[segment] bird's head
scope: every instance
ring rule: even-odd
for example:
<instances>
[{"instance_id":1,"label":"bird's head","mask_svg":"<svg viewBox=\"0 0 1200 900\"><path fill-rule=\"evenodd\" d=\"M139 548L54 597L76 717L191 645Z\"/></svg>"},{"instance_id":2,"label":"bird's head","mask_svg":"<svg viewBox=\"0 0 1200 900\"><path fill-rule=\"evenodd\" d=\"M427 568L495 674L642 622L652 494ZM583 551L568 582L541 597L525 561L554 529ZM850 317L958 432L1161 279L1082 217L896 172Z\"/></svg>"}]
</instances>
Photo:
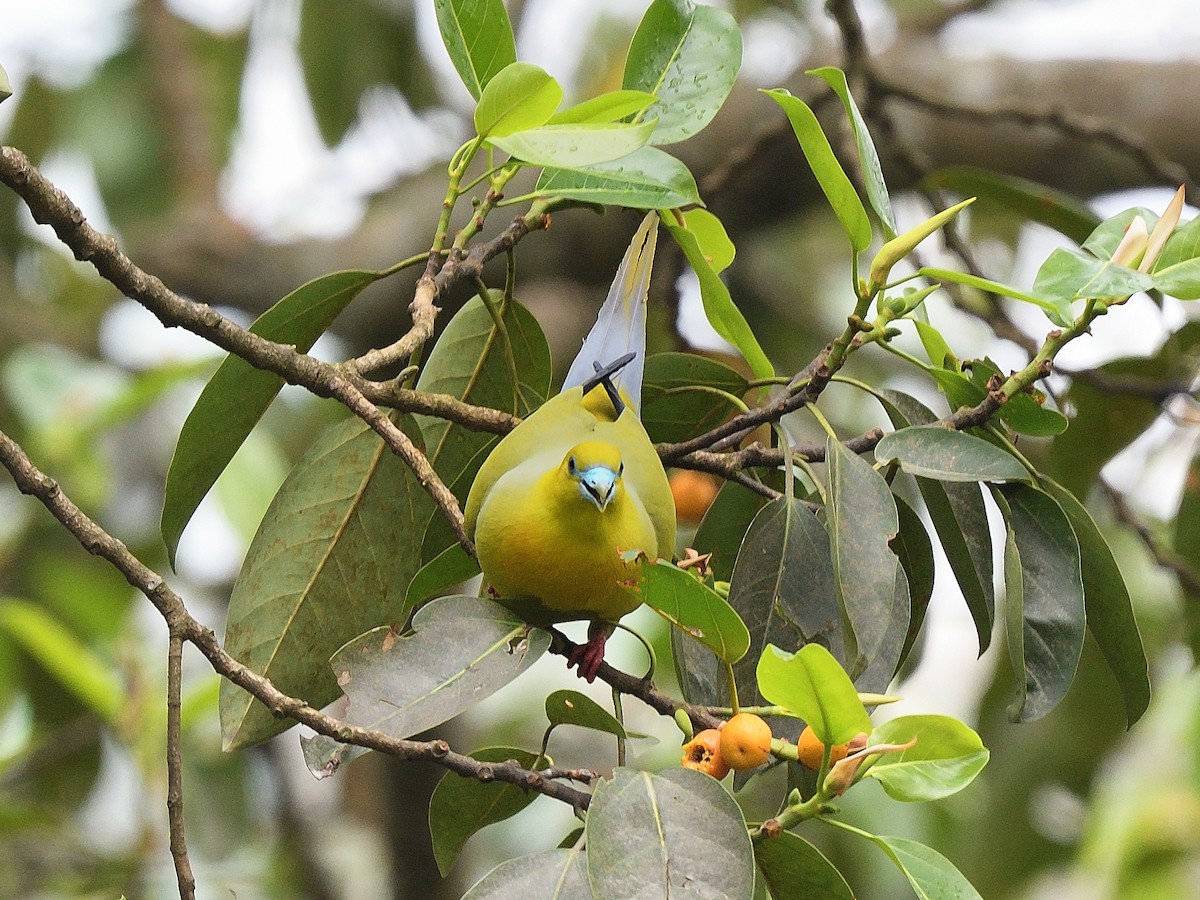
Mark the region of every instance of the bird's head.
<instances>
[{"instance_id":1,"label":"bird's head","mask_svg":"<svg viewBox=\"0 0 1200 900\"><path fill-rule=\"evenodd\" d=\"M565 476L576 484L581 497L596 506L600 511L604 511L615 498L620 488L624 467L619 450L611 444L597 441L587 441L579 444L572 448L563 459L561 470Z\"/></svg>"}]
</instances>

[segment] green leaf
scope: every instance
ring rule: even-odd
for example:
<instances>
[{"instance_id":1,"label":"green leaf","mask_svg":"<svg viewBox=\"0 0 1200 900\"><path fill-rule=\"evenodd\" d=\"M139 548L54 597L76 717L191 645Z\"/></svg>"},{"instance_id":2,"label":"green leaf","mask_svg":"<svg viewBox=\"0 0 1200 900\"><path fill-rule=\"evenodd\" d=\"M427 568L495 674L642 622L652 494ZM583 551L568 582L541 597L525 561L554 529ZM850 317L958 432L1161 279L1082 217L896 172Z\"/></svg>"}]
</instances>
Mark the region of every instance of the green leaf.
<instances>
[{"instance_id":1,"label":"green leaf","mask_svg":"<svg viewBox=\"0 0 1200 900\"><path fill-rule=\"evenodd\" d=\"M933 189L944 190L963 196L974 196L996 201L1026 220L1038 222L1066 236L1081 245L1100 223L1100 219L1082 202L1072 195L1027 179L969 166L951 166L934 172L924 180L923 184Z\"/></svg>"},{"instance_id":2,"label":"green leaf","mask_svg":"<svg viewBox=\"0 0 1200 900\"><path fill-rule=\"evenodd\" d=\"M1157 214L1145 208L1138 207L1125 210L1105 220L1098 225L1082 244L1082 248L1101 260L1109 260L1119 245L1134 218L1140 216L1145 223L1148 230L1153 230L1158 220Z\"/></svg>"},{"instance_id":3,"label":"green leaf","mask_svg":"<svg viewBox=\"0 0 1200 900\"><path fill-rule=\"evenodd\" d=\"M643 147L654 126L653 121L636 124L619 123L548 125L499 137L489 138L489 142L517 159L532 166L561 168L579 170L623 158Z\"/></svg>"},{"instance_id":4,"label":"green leaf","mask_svg":"<svg viewBox=\"0 0 1200 900\"><path fill-rule=\"evenodd\" d=\"M478 101L493 77L517 59L513 31L503 0L434 0L434 7L443 42L455 67L471 95Z\"/></svg>"},{"instance_id":5,"label":"green leaf","mask_svg":"<svg viewBox=\"0 0 1200 900\"><path fill-rule=\"evenodd\" d=\"M913 320L924 349L932 365L938 368L953 371L957 371L956 359L955 355L941 334L929 323L917 319Z\"/></svg>"},{"instance_id":6,"label":"green leaf","mask_svg":"<svg viewBox=\"0 0 1200 900\"><path fill-rule=\"evenodd\" d=\"M1008 711L1012 721L1032 721L1045 715L1059 703L1073 679L1082 652L1086 620L1079 546L1067 516L1053 499L1041 491L1029 485L1008 485L993 490L1006 522L1005 566L1006 620L1009 653L1017 685L1016 699Z\"/></svg>"},{"instance_id":7,"label":"green leaf","mask_svg":"<svg viewBox=\"0 0 1200 900\"><path fill-rule=\"evenodd\" d=\"M721 659L733 665L745 655L750 645L750 635L740 617L722 597L686 570L680 569L666 560L648 561L644 557L638 570L637 585L633 590L649 606L678 628L710 649Z\"/></svg>"},{"instance_id":8,"label":"green leaf","mask_svg":"<svg viewBox=\"0 0 1200 900\"><path fill-rule=\"evenodd\" d=\"M634 90L618 90L604 93L556 113L551 117L548 124L556 125L598 123L609 123L641 112L656 100L654 95L644 91Z\"/></svg>"},{"instance_id":9,"label":"green leaf","mask_svg":"<svg viewBox=\"0 0 1200 900\"><path fill-rule=\"evenodd\" d=\"M771 643L793 649L815 641L838 653L843 651L842 629L828 536L815 514L796 498L780 497L764 505L751 524L737 558L729 593L730 602L742 617L751 635L751 650L734 670L739 697L746 705L757 705L763 697L756 679L757 660Z\"/></svg>"},{"instance_id":10,"label":"green leaf","mask_svg":"<svg viewBox=\"0 0 1200 900\"><path fill-rule=\"evenodd\" d=\"M918 900L982 900L981 896L951 862L935 850L916 841L899 837L874 835L862 834L883 850L906 877L916 894Z\"/></svg>"},{"instance_id":11,"label":"green leaf","mask_svg":"<svg viewBox=\"0 0 1200 900\"><path fill-rule=\"evenodd\" d=\"M282 388L285 379L271 372L254 368L240 357L229 355L209 380L183 426L166 479L160 530L172 563L183 531L199 504ZM291 292L259 317L250 327L250 332L276 342L293 345L299 352L307 352L345 307L361 290L381 277L377 271L349 270L321 276Z\"/></svg>"},{"instance_id":12,"label":"green leaf","mask_svg":"<svg viewBox=\"0 0 1200 900\"><path fill-rule=\"evenodd\" d=\"M1119 686L1125 707L1127 723L1129 727L1139 720L1150 702L1151 692L1147 662L1127 586L1113 554L1103 534L1086 509L1070 492L1046 476L1041 476L1040 485L1066 514L1079 545L1087 624ZM1182 521L1182 508L1177 522Z\"/></svg>"},{"instance_id":13,"label":"green leaf","mask_svg":"<svg viewBox=\"0 0 1200 900\"><path fill-rule=\"evenodd\" d=\"M762 840L754 845L755 858L774 900L854 900L854 894L839 871L816 847L800 836L788 831L782 831L776 836Z\"/></svg>"},{"instance_id":14,"label":"green leaf","mask_svg":"<svg viewBox=\"0 0 1200 900\"><path fill-rule=\"evenodd\" d=\"M398 634L394 627L380 626L356 637L337 651L328 662L350 704L345 721L382 731L394 737L405 738L440 724L470 708L516 678L545 652L551 642L548 632L532 628L509 610L489 600L455 595L431 601L414 614L410 633ZM303 742L306 762L317 778L330 775L355 752L352 748L320 735Z\"/></svg>"},{"instance_id":15,"label":"green leaf","mask_svg":"<svg viewBox=\"0 0 1200 900\"><path fill-rule=\"evenodd\" d=\"M735 801L717 780L690 769L672 768L656 774L617 767L611 779L598 782L587 814L586 831L588 873L593 893L599 898L694 896L742 898L752 895L754 876L753 856L745 821Z\"/></svg>"},{"instance_id":16,"label":"green leaf","mask_svg":"<svg viewBox=\"0 0 1200 900\"><path fill-rule=\"evenodd\" d=\"M1001 421L1018 434L1041 437L1051 437L1062 433L1068 427L1068 419L1056 410L1045 406L1046 394L1040 390L1020 391L1000 407L999 414ZM966 364L970 371L970 381L982 395L986 394L988 382L993 378L1005 379L998 367L990 358L973 360Z\"/></svg>"},{"instance_id":17,"label":"green leaf","mask_svg":"<svg viewBox=\"0 0 1200 900\"><path fill-rule=\"evenodd\" d=\"M420 544L404 536L419 531L430 516L434 505L411 471L361 419L346 419L321 434L285 480L252 541L230 599L224 646L235 658L271 680L281 690L320 707L339 696L338 686L325 664L338 647L361 632L402 613L402 598L420 563ZM221 729L226 749L252 745L290 727L292 720L281 720L230 681L221 682ZM402 416L397 421L410 438L419 434L414 422Z\"/></svg>"},{"instance_id":18,"label":"green leaf","mask_svg":"<svg viewBox=\"0 0 1200 900\"><path fill-rule=\"evenodd\" d=\"M498 139L544 125L554 113L562 99L562 90L557 81L538 66L523 62L512 62L497 73L484 89L474 113L474 123L478 136L490 139L491 143L501 146Z\"/></svg>"},{"instance_id":19,"label":"green leaf","mask_svg":"<svg viewBox=\"0 0 1200 900\"><path fill-rule=\"evenodd\" d=\"M724 282L708 262L695 234L687 229L674 224L668 219L663 222L684 253L698 277L704 311L709 322L717 333L741 352L756 378L774 378L774 368L759 344L743 314L734 303Z\"/></svg>"},{"instance_id":20,"label":"green leaf","mask_svg":"<svg viewBox=\"0 0 1200 900\"><path fill-rule=\"evenodd\" d=\"M1183 300L1193 300L1200 299L1200 258L1194 258L1155 270L1153 277L1154 286L1164 294Z\"/></svg>"},{"instance_id":21,"label":"green leaf","mask_svg":"<svg viewBox=\"0 0 1200 900\"><path fill-rule=\"evenodd\" d=\"M1156 275L1163 270L1200 257L1200 218L1199 216L1177 226L1168 239L1153 267L1153 273Z\"/></svg>"},{"instance_id":22,"label":"green leaf","mask_svg":"<svg viewBox=\"0 0 1200 900\"><path fill-rule=\"evenodd\" d=\"M938 481L926 478L915 478L937 534L976 626L981 655L990 644L994 614L993 558L990 531L981 489L977 484ZM902 393L884 390L876 392L894 426L899 429L912 425L925 425L935 420L937 416L916 400Z\"/></svg>"},{"instance_id":23,"label":"green leaf","mask_svg":"<svg viewBox=\"0 0 1200 900\"><path fill-rule=\"evenodd\" d=\"M814 113L805 102L782 89L763 91L779 104L787 115L804 154L830 204L848 236L854 253L859 253L869 245L871 240L871 225L857 192L836 157Z\"/></svg>"},{"instance_id":24,"label":"green leaf","mask_svg":"<svg viewBox=\"0 0 1200 900\"><path fill-rule=\"evenodd\" d=\"M693 354L681 353L659 353L646 358L642 389L642 422L652 441L673 443L687 440L704 433L742 410L734 400L741 397L748 388L746 379L739 373L720 362Z\"/></svg>"},{"instance_id":25,"label":"green leaf","mask_svg":"<svg viewBox=\"0 0 1200 900\"><path fill-rule=\"evenodd\" d=\"M893 617L902 617L907 630L909 610L891 608L898 595L893 590L899 561L889 548L889 542L897 535L899 527L895 504L888 484L870 465L835 439L829 438L826 449L828 492L826 515L840 609L845 622L846 659L857 657L850 671L858 672L878 655ZM896 646L897 658L890 661L891 669L897 661L900 647Z\"/></svg>"},{"instance_id":26,"label":"green leaf","mask_svg":"<svg viewBox=\"0 0 1200 900\"><path fill-rule=\"evenodd\" d=\"M939 715L916 715L899 717L882 723L868 738L868 746L883 744L904 744L916 737L916 744L902 752L883 754L867 772L867 776L877 779L892 798L904 802L935 800L957 793L971 783L988 761L989 753L976 733L965 724L951 717Z\"/></svg>"},{"instance_id":27,"label":"green leaf","mask_svg":"<svg viewBox=\"0 0 1200 900\"><path fill-rule=\"evenodd\" d=\"M10 81L4 69L0 65L0 103L12 96L12 90Z\"/></svg>"},{"instance_id":28,"label":"green leaf","mask_svg":"<svg viewBox=\"0 0 1200 900\"><path fill-rule=\"evenodd\" d=\"M758 662L757 675L760 691L770 703L786 707L799 715L810 726L817 737L826 745L847 743L859 734L872 731L870 720L853 683L839 662L824 648L817 644L807 644L793 654L769 644Z\"/></svg>"},{"instance_id":29,"label":"green leaf","mask_svg":"<svg viewBox=\"0 0 1200 900\"><path fill-rule=\"evenodd\" d=\"M885 462L896 459L905 472L944 481L1029 481L1032 476L1015 457L985 440L972 435L935 425L921 425L900 429L885 436L876 447L875 454L878 461Z\"/></svg>"},{"instance_id":30,"label":"green leaf","mask_svg":"<svg viewBox=\"0 0 1200 900\"><path fill-rule=\"evenodd\" d=\"M1108 260L1101 260L1086 252L1057 248L1050 255L1038 271L1033 287L1033 293L1051 300L1070 302L1075 300L1092 298L1105 299L1119 299L1154 287L1155 283L1152 277Z\"/></svg>"},{"instance_id":31,"label":"green leaf","mask_svg":"<svg viewBox=\"0 0 1200 900\"><path fill-rule=\"evenodd\" d=\"M721 107L733 86L740 68L742 55L741 33L735 20L726 12L711 6L697 5L688 0L654 0L648 8L631 41L625 65L622 88L648 91L658 100L644 112L645 118L658 118L658 127L652 140L656 144L668 144L684 140L703 129Z\"/></svg>"},{"instance_id":32,"label":"green leaf","mask_svg":"<svg viewBox=\"0 0 1200 900\"><path fill-rule=\"evenodd\" d=\"M695 236L704 258L715 273L720 274L734 261L736 250L719 218L707 210L697 208L680 213L684 221L684 227Z\"/></svg>"},{"instance_id":33,"label":"green leaf","mask_svg":"<svg viewBox=\"0 0 1200 900\"><path fill-rule=\"evenodd\" d=\"M916 226L886 242L875 255L870 266L868 281L870 285L881 286L885 284L893 267L907 257L929 236L947 224L960 212L976 200L972 197L935 214Z\"/></svg>"},{"instance_id":34,"label":"green leaf","mask_svg":"<svg viewBox=\"0 0 1200 900\"><path fill-rule=\"evenodd\" d=\"M547 696L545 703L546 716L552 726L564 725L574 725L615 735L625 737L626 731L620 722L588 696L574 690L558 690Z\"/></svg>"},{"instance_id":35,"label":"green leaf","mask_svg":"<svg viewBox=\"0 0 1200 900\"><path fill-rule=\"evenodd\" d=\"M434 856L441 874L445 877L469 838L484 827L507 819L522 811L537 798L538 794L507 782L495 781L486 783L448 771L440 780L434 789L429 801L428 818ZM536 754L517 748L500 746L481 749L470 754L471 758L484 763L503 763L512 760L525 769L532 769L539 758Z\"/></svg>"},{"instance_id":36,"label":"green leaf","mask_svg":"<svg viewBox=\"0 0 1200 900\"><path fill-rule=\"evenodd\" d=\"M945 269L929 267L923 267L917 271L921 276L939 281L945 281L965 285L986 292L1009 297L1038 306L1044 310L1054 323L1062 327L1069 327L1073 318L1070 299L1062 298L1050 298L1023 292L999 282L966 273Z\"/></svg>"},{"instance_id":37,"label":"green leaf","mask_svg":"<svg viewBox=\"0 0 1200 900\"><path fill-rule=\"evenodd\" d=\"M835 67L824 67L806 71L805 74L818 76L832 88L842 102L853 131L858 152L860 169L869 202L882 224L886 240L896 237L896 225L886 184L877 152L867 126L850 92L846 77L843 71Z\"/></svg>"},{"instance_id":38,"label":"green leaf","mask_svg":"<svg viewBox=\"0 0 1200 900\"><path fill-rule=\"evenodd\" d=\"M587 203L622 206L638 209L665 209L701 203L695 181L687 167L674 157L654 147L647 146L614 161L578 169L563 169L547 168L540 175L534 191L539 197L572 199Z\"/></svg>"},{"instance_id":39,"label":"green leaf","mask_svg":"<svg viewBox=\"0 0 1200 900\"><path fill-rule=\"evenodd\" d=\"M1200 457L1194 457L1184 479L1183 488L1179 509L1175 519L1172 538L1173 549L1193 571L1200 571ZM1186 607L1191 613L1187 618L1187 642L1191 646L1194 657L1200 658L1200 631L1197 627L1196 613L1200 611L1200 593L1186 585L1181 578ZM1089 609L1089 624L1096 632L1096 623L1092 622ZM1080 536L1081 545L1086 545L1086 540ZM1088 585L1085 568L1085 592ZM1132 675L1137 675L1136 666ZM1064 506L1070 516L1069 507Z\"/></svg>"},{"instance_id":40,"label":"green leaf","mask_svg":"<svg viewBox=\"0 0 1200 900\"><path fill-rule=\"evenodd\" d=\"M5 633L31 657L48 674L85 706L100 716L111 725L117 724L125 704L122 678L116 668L103 660L58 621L40 607L27 600L11 598L0 598L0 633Z\"/></svg>"},{"instance_id":41,"label":"green leaf","mask_svg":"<svg viewBox=\"0 0 1200 900\"><path fill-rule=\"evenodd\" d=\"M716 580L729 582L732 578L737 557L751 523L759 511L767 502L762 496L734 482L724 482L698 528L693 543L698 552L712 554L708 566Z\"/></svg>"},{"instance_id":42,"label":"green leaf","mask_svg":"<svg viewBox=\"0 0 1200 900\"><path fill-rule=\"evenodd\" d=\"M427 600L477 575L480 571L478 563L473 557L469 556L458 542L455 540L417 571L406 590L404 604L405 609L412 609ZM436 512L434 521L439 520Z\"/></svg>"},{"instance_id":43,"label":"green leaf","mask_svg":"<svg viewBox=\"0 0 1200 900\"><path fill-rule=\"evenodd\" d=\"M898 515L899 530L897 536L889 545L899 559L911 592L910 601L909 623L901 653L900 662L904 660L913 646L922 626L934 586L935 562L931 540L920 517L912 507L899 496L893 495Z\"/></svg>"},{"instance_id":44,"label":"green leaf","mask_svg":"<svg viewBox=\"0 0 1200 900\"><path fill-rule=\"evenodd\" d=\"M589 900L593 896L588 880L587 855L584 851L560 848L542 851L507 860L489 872L463 896L463 900L510 900L517 897L529 900Z\"/></svg>"}]
</instances>

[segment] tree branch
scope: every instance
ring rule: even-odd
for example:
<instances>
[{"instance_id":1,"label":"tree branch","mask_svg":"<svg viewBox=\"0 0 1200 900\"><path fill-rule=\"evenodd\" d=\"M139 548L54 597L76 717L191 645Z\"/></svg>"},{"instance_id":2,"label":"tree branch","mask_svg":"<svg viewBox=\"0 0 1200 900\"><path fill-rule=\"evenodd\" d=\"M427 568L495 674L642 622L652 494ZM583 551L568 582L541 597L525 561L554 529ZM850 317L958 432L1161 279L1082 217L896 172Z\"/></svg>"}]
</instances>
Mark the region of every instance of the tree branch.
<instances>
[{"instance_id":1,"label":"tree branch","mask_svg":"<svg viewBox=\"0 0 1200 900\"><path fill-rule=\"evenodd\" d=\"M182 780L181 726L181 678L183 637L178 633L172 630L168 647L166 749L167 777L167 801L170 851L173 859L181 900L192 900L195 896L195 880L191 867L186 846Z\"/></svg>"}]
</instances>

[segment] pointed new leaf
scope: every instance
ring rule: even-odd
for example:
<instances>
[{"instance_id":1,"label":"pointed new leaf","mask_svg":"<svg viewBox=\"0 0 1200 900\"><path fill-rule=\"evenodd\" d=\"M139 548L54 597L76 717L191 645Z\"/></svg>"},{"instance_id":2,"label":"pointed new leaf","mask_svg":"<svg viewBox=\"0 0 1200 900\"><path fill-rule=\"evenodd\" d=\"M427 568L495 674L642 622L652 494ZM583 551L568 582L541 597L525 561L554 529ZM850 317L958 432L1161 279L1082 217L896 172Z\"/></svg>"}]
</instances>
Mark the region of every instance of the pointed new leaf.
<instances>
[{"instance_id":1,"label":"pointed new leaf","mask_svg":"<svg viewBox=\"0 0 1200 900\"><path fill-rule=\"evenodd\" d=\"M509 610L489 600L455 595L431 601L413 616L411 634L399 634L390 626L381 626L360 635L339 649L329 662L337 684L351 701L346 720L402 739L436 726L470 708L516 678L545 652L551 642L548 632L532 628ZM309 768L320 778L334 773L350 752L348 747L319 735L304 745Z\"/></svg>"},{"instance_id":2,"label":"pointed new leaf","mask_svg":"<svg viewBox=\"0 0 1200 900\"><path fill-rule=\"evenodd\" d=\"M402 538L428 520L434 505L405 463L389 451L378 436L359 419L349 419L326 430L294 468L275 497L251 545L230 599L225 644L230 654L292 696L298 696L319 707L338 697L338 687L327 667L328 658L348 639L401 613L406 587L421 563L418 543ZM256 744L294 724L274 717L269 710L231 682L221 682L221 720L226 749ZM411 438L419 433L413 421L403 416L397 422Z\"/></svg>"},{"instance_id":3,"label":"pointed new leaf","mask_svg":"<svg viewBox=\"0 0 1200 900\"><path fill-rule=\"evenodd\" d=\"M1073 679L1082 651L1086 621L1079 546L1066 514L1052 498L1030 485L1009 485L993 489L1007 524L1005 556L1006 612L1008 644L1017 686L1017 698L1008 710L1012 721L1032 721L1050 712L1064 696Z\"/></svg>"},{"instance_id":4,"label":"pointed new leaf","mask_svg":"<svg viewBox=\"0 0 1200 900\"><path fill-rule=\"evenodd\" d=\"M885 436L876 447L875 454L879 462L898 461L902 469L910 474L946 481L1029 481L1033 476L1016 458L1002 449L973 435L934 425L903 428Z\"/></svg>"},{"instance_id":5,"label":"pointed new leaf","mask_svg":"<svg viewBox=\"0 0 1200 900\"><path fill-rule=\"evenodd\" d=\"M868 739L868 745L891 744L903 745L915 738L916 744L900 752L883 754L867 772L867 776L878 780L892 799L908 802L933 800L954 794L966 787L986 765L989 755L978 735L965 724L951 717L939 715L900 716L878 726Z\"/></svg>"},{"instance_id":6,"label":"pointed new leaf","mask_svg":"<svg viewBox=\"0 0 1200 900\"><path fill-rule=\"evenodd\" d=\"M593 896L588 880L586 853L581 850L559 848L542 851L508 860L490 871L463 896L463 900L511 900L516 897L526 900L590 900Z\"/></svg>"},{"instance_id":7,"label":"pointed new leaf","mask_svg":"<svg viewBox=\"0 0 1200 900\"><path fill-rule=\"evenodd\" d=\"M497 73L484 89L474 113L474 123L478 135L499 146L498 139L544 125L554 113L562 99L562 90L557 81L538 66L523 62L513 62Z\"/></svg>"},{"instance_id":8,"label":"pointed new leaf","mask_svg":"<svg viewBox=\"0 0 1200 900\"><path fill-rule=\"evenodd\" d=\"M782 89L763 91L779 104L787 115L802 150L817 180L848 236L854 253L859 253L869 245L871 240L871 226L868 216L856 191L836 157L812 109L802 100Z\"/></svg>"},{"instance_id":9,"label":"pointed new leaf","mask_svg":"<svg viewBox=\"0 0 1200 900\"><path fill-rule=\"evenodd\" d=\"M786 707L802 717L821 741L826 745L846 743L861 733L872 731L870 720L853 683L837 660L824 648L816 644L808 644L794 654L782 651L773 645L768 646L758 663L757 676L761 693L770 703Z\"/></svg>"},{"instance_id":10,"label":"pointed new leaf","mask_svg":"<svg viewBox=\"0 0 1200 900\"><path fill-rule=\"evenodd\" d=\"M784 831L775 836L754 844L755 858L774 900L811 900L818 897L827 900L854 900L854 894L839 871L816 847L795 833Z\"/></svg>"},{"instance_id":11,"label":"pointed new leaf","mask_svg":"<svg viewBox=\"0 0 1200 900\"><path fill-rule=\"evenodd\" d=\"M717 333L740 351L757 378L774 378L774 368L759 344L743 314L734 303L725 284L707 260L695 233L672 223L670 219L665 219L664 224L677 242L697 275L700 284L702 303L707 319Z\"/></svg>"},{"instance_id":12,"label":"pointed new leaf","mask_svg":"<svg viewBox=\"0 0 1200 900\"><path fill-rule=\"evenodd\" d=\"M739 697L744 704L756 705L762 697L754 674L757 660L771 643L787 648L797 648L815 641L839 654L843 649L842 629L828 536L813 512L795 498L781 497L763 506L751 524L737 558L729 593L730 604L739 612L751 635L751 650L734 669Z\"/></svg>"},{"instance_id":13,"label":"pointed new leaf","mask_svg":"<svg viewBox=\"0 0 1200 900\"><path fill-rule=\"evenodd\" d=\"M653 0L631 40L621 87L649 92L658 99L642 114L645 119L658 118L658 127L652 140L656 144L668 144L684 140L703 129L721 107L733 86L741 65L742 51L741 31L733 18L726 12L711 6L694 4L691 0Z\"/></svg>"},{"instance_id":14,"label":"pointed new leaf","mask_svg":"<svg viewBox=\"0 0 1200 900\"><path fill-rule=\"evenodd\" d=\"M448 771L438 783L430 798L428 812L430 832L435 860L443 877L447 874L468 839L482 828L512 817L530 805L539 795L508 782L494 781L486 783ZM521 749L501 746L481 749L470 754L471 758L484 763L503 763L512 760L527 769L533 769L538 755Z\"/></svg>"},{"instance_id":15,"label":"pointed new leaf","mask_svg":"<svg viewBox=\"0 0 1200 900\"><path fill-rule=\"evenodd\" d=\"M172 563L183 531L197 507L282 388L285 379L271 372L254 368L239 357L229 355L209 380L184 424L166 480L161 530ZM313 280L290 293L264 313L250 326L250 331L266 339L295 346L298 351L306 353L351 300L380 277L378 272L350 270L332 273Z\"/></svg>"},{"instance_id":16,"label":"pointed new leaf","mask_svg":"<svg viewBox=\"0 0 1200 900\"><path fill-rule=\"evenodd\" d=\"M533 166L562 168L579 170L624 158L643 147L654 126L653 121L636 124L619 123L548 125L499 137L489 138L489 142L516 159Z\"/></svg>"},{"instance_id":17,"label":"pointed new leaf","mask_svg":"<svg viewBox=\"0 0 1200 900\"><path fill-rule=\"evenodd\" d=\"M836 67L824 67L805 72L821 78L832 88L842 102L854 134L859 157L859 162L869 203L876 213L883 227L886 240L896 237L896 226L889 195L876 149L866 124L850 92L845 73Z\"/></svg>"},{"instance_id":18,"label":"pointed new leaf","mask_svg":"<svg viewBox=\"0 0 1200 900\"><path fill-rule=\"evenodd\" d=\"M1087 624L1119 686L1125 706L1127 724L1131 727L1146 711L1151 693L1147 662L1127 586L1106 539L1084 506L1064 488L1044 475L1040 480L1041 487L1053 498L1069 519L1080 549Z\"/></svg>"},{"instance_id":19,"label":"pointed new leaf","mask_svg":"<svg viewBox=\"0 0 1200 900\"><path fill-rule=\"evenodd\" d=\"M541 174L535 187L535 193L543 197L572 199L587 203L624 206L637 209L665 209L701 203L695 181L687 167L674 157L654 147L646 146L617 160L577 169L546 168Z\"/></svg>"},{"instance_id":20,"label":"pointed new leaf","mask_svg":"<svg viewBox=\"0 0 1200 900\"><path fill-rule=\"evenodd\" d=\"M981 489L975 484L937 481L925 478L915 478L935 529L976 626L981 655L990 643L995 609L991 536ZM895 428L928 424L937 418L930 410L908 395L891 391L880 391L876 393Z\"/></svg>"},{"instance_id":21,"label":"pointed new leaf","mask_svg":"<svg viewBox=\"0 0 1200 900\"><path fill-rule=\"evenodd\" d=\"M638 573L636 591L645 603L674 625L707 647L728 664L734 664L745 655L750 645L750 636L745 625L729 603L690 572L679 568L664 560L650 561L643 557Z\"/></svg>"},{"instance_id":22,"label":"pointed new leaf","mask_svg":"<svg viewBox=\"0 0 1200 900\"><path fill-rule=\"evenodd\" d=\"M591 888L598 898L653 898L676 896L749 897L753 889L753 855L744 819L735 801L718 781L694 770L675 768L655 774L618 767L610 780L601 781L596 787L586 818L587 863Z\"/></svg>"},{"instance_id":23,"label":"pointed new leaf","mask_svg":"<svg viewBox=\"0 0 1200 900\"><path fill-rule=\"evenodd\" d=\"M832 437L827 442L828 500L826 511L835 576L842 614L849 627L845 634L847 659L855 658L851 671L861 671L876 656L892 618L896 572L899 562L888 546L899 530L896 508L890 489L880 474L867 463ZM908 610L904 609L906 625Z\"/></svg>"},{"instance_id":24,"label":"pointed new leaf","mask_svg":"<svg viewBox=\"0 0 1200 900\"><path fill-rule=\"evenodd\" d=\"M476 100L480 99L485 88L494 76L517 59L513 31L503 0L434 0L434 6L441 36L450 58L468 90Z\"/></svg>"},{"instance_id":25,"label":"pointed new leaf","mask_svg":"<svg viewBox=\"0 0 1200 900\"><path fill-rule=\"evenodd\" d=\"M572 690L558 690L547 696L545 703L546 716L551 725L574 725L604 732L622 737L626 737L626 731L620 722L588 696Z\"/></svg>"}]
</instances>

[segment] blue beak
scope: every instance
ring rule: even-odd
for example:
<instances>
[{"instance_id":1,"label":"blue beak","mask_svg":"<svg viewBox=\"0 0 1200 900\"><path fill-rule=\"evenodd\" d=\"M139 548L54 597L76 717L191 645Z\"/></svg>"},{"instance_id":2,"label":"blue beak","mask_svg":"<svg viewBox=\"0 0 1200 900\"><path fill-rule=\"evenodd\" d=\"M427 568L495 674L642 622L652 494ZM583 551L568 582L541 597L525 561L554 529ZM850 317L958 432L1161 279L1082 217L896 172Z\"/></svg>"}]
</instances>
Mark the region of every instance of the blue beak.
<instances>
[{"instance_id":1,"label":"blue beak","mask_svg":"<svg viewBox=\"0 0 1200 900\"><path fill-rule=\"evenodd\" d=\"M594 466L578 473L578 477L582 496L596 506L599 510L604 511L615 495L617 475L613 470L605 466Z\"/></svg>"}]
</instances>

